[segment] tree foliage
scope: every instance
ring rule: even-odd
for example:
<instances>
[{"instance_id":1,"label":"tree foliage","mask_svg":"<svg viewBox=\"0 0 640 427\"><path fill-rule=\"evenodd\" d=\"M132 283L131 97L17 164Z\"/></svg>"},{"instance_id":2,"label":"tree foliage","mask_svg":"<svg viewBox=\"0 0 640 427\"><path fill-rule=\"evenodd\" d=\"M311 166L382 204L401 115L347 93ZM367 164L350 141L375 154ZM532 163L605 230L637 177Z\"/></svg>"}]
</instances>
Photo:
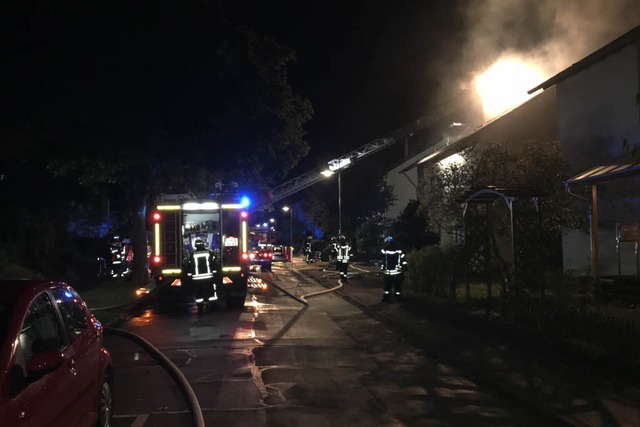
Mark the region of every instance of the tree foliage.
<instances>
[{"instance_id":1,"label":"tree foliage","mask_svg":"<svg viewBox=\"0 0 640 427\"><path fill-rule=\"evenodd\" d=\"M425 210L420 208L420 202L417 200L411 200L392 225L391 230L391 235L401 248L407 251L418 249L424 246L436 244L439 240L437 234L431 231L428 218Z\"/></svg>"},{"instance_id":2,"label":"tree foliage","mask_svg":"<svg viewBox=\"0 0 640 427\"><path fill-rule=\"evenodd\" d=\"M463 155L466 161L444 167L436 164L427 171L425 187L422 192L421 207L428 213L435 231L451 233L462 228L463 212L461 204L472 191L492 187L528 188L541 196L541 221L540 234L529 234L537 237L529 239L524 234L519 237L520 248L525 247L528 255L517 253L519 259L533 260L532 254L542 254L540 261L547 267L557 268L561 258L560 236L563 227L584 227L584 219L577 207L576 200L565 192L564 183L573 173L562 153L558 141L527 141L520 144L485 143L466 150ZM490 227L489 239L492 254L502 263L503 274L509 278L510 253L502 253L511 246L500 245L500 239L510 239L511 229L509 210L500 198L493 204L485 226ZM466 241L465 246L475 247L486 243ZM518 205L513 204L517 224L520 216ZM521 203L529 203L528 212L535 211L532 202L527 199ZM470 214L466 221L474 221ZM523 219L530 214L524 213Z\"/></svg>"},{"instance_id":3,"label":"tree foliage","mask_svg":"<svg viewBox=\"0 0 640 427\"><path fill-rule=\"evenodd\" d=\"M127 2L123 0L88 2L78 0L58 3L24 2L15 0L9 6L14 20L4 29L11 51L3 67L7 81L11 81L5 101L13 106L2 126L5 141L0 154L32 161L37 157L54 175L75 177L81 184L98 188L116 187L127 209L135 219L136 240L133 247L140 262L144 257L144 210L156 192L185 191L208 191L212 183L222 179L238 181L245 189L264 190L286 174L309 150L303 127L313 113L310 103L295 92L288 82L287 67L296 57L292 50L247 28L236 27L226 18L221 2L200 0Z\"/></svg>"}]
</instances>

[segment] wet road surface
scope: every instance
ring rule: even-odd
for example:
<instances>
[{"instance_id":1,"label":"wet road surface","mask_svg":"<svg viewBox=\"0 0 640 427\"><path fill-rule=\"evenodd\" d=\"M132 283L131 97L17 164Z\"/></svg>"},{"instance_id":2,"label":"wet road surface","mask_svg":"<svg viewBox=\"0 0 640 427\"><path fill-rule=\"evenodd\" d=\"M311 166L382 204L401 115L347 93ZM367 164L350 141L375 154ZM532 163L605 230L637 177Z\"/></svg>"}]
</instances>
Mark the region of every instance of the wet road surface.
<instances>
[{"instance_id":1,"label":"wet road surface","mask_svg":"<svg viewBox=\"0 0 640 427\"><path fill-rule=\"evenodd\" d=\"M548 425L538 415L482 389L450 367L434 361L384 326L336 294L325 294L310 298L308 307L273 287L250 295L243 310L215 310L199 314L193 305L176 307L158 304L143 309L124 324L123 328L142 336L163 352L184 373L197 397L207 425L242 426L531 426ZM116 381L114 386L115 426L190 426L192 422L180 387L152 357L135 344L118 337L106 337L107 345L114 359ZM268 277L280 287L296 295L315 292L322 289L317 283L303 279L287 270L274 268L274 273Z\"/></svg>"}]
</instances>

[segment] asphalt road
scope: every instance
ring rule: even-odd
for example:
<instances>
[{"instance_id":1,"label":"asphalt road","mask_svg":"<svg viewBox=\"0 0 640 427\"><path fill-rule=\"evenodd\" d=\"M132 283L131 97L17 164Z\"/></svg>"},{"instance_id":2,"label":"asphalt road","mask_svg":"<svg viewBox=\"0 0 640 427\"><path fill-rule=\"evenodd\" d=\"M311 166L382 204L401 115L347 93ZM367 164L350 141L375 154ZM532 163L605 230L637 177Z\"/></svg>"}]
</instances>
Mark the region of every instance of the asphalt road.
<instances>
[{"instance_id":1,"label":"asphalt road","mask_svg":"<svg viewBox=\"0 0 640 427\"><path fill-rule=\"evenodd\" d=\"M274 272L266 277L287 293L273 287L250 294L243 310L216 310L199 314L194 305L172 304L170 300L157 300L132 315L121 327L142 337L153 344L179 368L196 394L207 426L535 426L546 425L546 420L505 398L479 386L452 367L435 361L379 322L334 292L309 298L308 307L289 295L305 295L324 289L318 283L274 266ZM182 390L161 364L137 344L116 336L106 336L106 344L113 356L115 371L114 398L114 426L193 426Z\"/></svg>"}]
</instances>

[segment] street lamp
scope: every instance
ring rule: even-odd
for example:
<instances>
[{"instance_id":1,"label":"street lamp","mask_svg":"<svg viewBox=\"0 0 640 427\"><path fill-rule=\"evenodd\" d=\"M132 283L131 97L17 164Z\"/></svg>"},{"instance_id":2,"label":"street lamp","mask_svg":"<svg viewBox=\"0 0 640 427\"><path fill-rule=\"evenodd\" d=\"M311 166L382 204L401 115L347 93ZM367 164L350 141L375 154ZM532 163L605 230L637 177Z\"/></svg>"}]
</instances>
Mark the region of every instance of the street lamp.
<instances>
[{"instance_id":1,"label":"street lamp","mask_svg":"<svg viewBox=\"0 0 640 427\"><path fill-rule=\"evenodd\" d=\"M322 171L321 174L326 177L330 177L333 173L337 172L338 176L338 217L339 224L338 235L342 235L342 208L341 185L341 171L349 167L352 163L350 158L343 158L329 162L328 169Z\"/></svg>"},{"instance_id":2,"label":"street lamp","mask_svg":"<svg viewBox=\"0 0 640 427\"><path fill-rule=\"evenodd\" d=\"M292 241L293 230L292 221L292 213L293 209L291 207L287 206L283 206L282 209L285 212L289 212L290 220L290 244L289 246L291 251L293 246Z\"/></svg>"}]
</instances>

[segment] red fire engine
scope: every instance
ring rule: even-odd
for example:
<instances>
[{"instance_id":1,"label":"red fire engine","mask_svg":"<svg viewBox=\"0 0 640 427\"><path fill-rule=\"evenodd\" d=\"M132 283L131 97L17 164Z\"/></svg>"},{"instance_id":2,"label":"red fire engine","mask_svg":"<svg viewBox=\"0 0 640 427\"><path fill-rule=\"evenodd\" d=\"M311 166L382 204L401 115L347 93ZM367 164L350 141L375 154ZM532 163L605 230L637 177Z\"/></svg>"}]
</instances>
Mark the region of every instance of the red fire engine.
<instances>
[{"instance_id":1,"label":"red fire engine","mask_svg":"<svg viewBox=\"0 0 640 427\"><path fill-rule=\"evenodd\" d=\"M153 254L151 260L151 271L158 287L167 286L179 287L185 284L187 276L186 267L189 257L194 250L196 240L203 241L205 246L215 257L215 288L208 297L208 301L195 300L199 304L217 301L228 307L243 307L246 298L249 267L248 220L248 198L225 194L200 198L190 194L161 194L158 198L156 209L151 216L153 239Z\"/></svg>"}]
</instances>

